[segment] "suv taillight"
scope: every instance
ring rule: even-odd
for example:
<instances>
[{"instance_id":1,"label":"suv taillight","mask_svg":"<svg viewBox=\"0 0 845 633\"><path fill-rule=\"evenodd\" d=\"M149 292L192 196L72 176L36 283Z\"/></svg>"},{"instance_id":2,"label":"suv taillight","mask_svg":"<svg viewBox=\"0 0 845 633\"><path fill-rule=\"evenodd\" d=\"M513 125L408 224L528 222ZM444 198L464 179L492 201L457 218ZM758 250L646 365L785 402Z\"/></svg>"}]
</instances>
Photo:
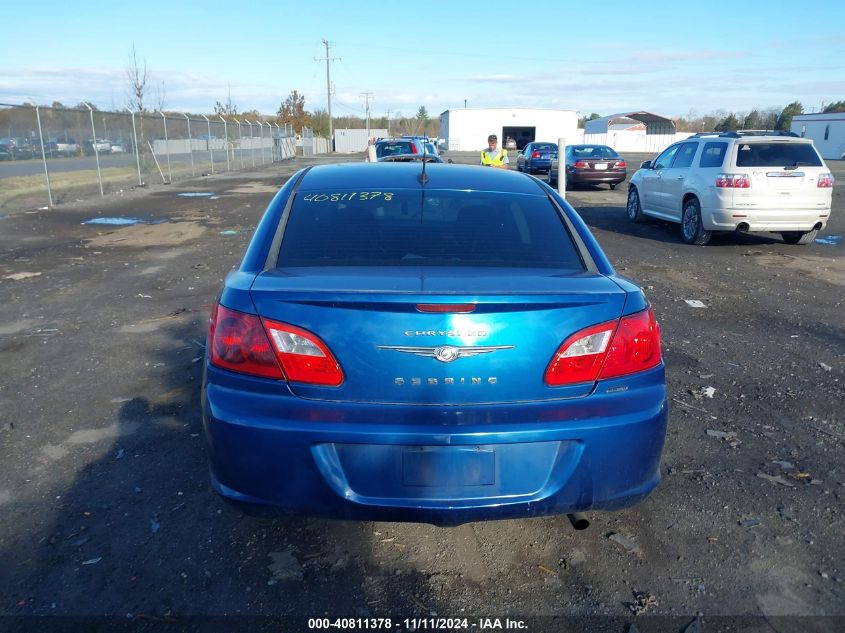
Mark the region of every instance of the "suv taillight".
<instances>
[{"instance_id":1,"label":"suv taillight","mask_svg":"<svg viewBox=\"0 0 845 633\"><path fill-rule=\"evenodd\" d=\"M718 188L750 188L750 180L748 174L718 174L715 180L715 186Z\"/></svg>"},{"instance_id":2,"label":"suv taillight","mask_svg":"<svg viewBox=\"0 0 845 633\"><path fill-rule=\"evenodd\" d=\"M237 312L216 304L211 316L209 338L211 361L212 365L236 372L289 381L328 386L339 386L343 381L343 374L339 364L323 342L314 334L293 326L261 318L256 315Z\"/></svg>"},{"instance_id":3,"label":"suv taillight","mask_svg":"<svg viewBox=\"0 0 845 633\"><path fill-rule=\"evenodd\" d=\"M656 367L661 361L660 330L651 307L638 313L613 321L585 328L569 337L558 349L547 368L544 378L549 386L558 386L588 382L631 374Z\"/></svg>"},{"instance_id":4,"label":"suv taillight","mask_svg":"<svg viewBox=\"0 0 845 633\"><path fill-rule=\"evenodd\" d=\"M825 174L820 174L817 183L817 187L822 188L828 188L833 187L834 181L834 177L830 172Z\"/></svg>"}]
</instances>

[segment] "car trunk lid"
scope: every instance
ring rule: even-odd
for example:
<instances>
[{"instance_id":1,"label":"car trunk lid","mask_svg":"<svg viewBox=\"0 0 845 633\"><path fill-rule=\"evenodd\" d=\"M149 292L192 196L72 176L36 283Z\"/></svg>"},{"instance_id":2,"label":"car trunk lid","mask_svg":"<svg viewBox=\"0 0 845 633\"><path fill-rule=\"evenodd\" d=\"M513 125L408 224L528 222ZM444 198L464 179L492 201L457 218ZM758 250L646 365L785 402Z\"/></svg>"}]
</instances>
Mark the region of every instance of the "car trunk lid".
<instances>
[{"instance_id":1,"label":"car trunk lid","mask_svg":"<svg viewBox=\"0 0 845 633\"><path fill-rule=\"evenodd\" d=\"M319 337L334 354L344 373L344 383L338 387L323 387L291 382L290 389L302 398L352 402L428 404L471 404L547 400L587 396L592 391L593 383L551 388L543 382L544 371L561 343L572 334L588 326L620 318L627 294L612 280L593 272L565 275L553 270L465 269L459 271L431 268L378 269L361 267L332 270L327 268L278 269L259 274L250 292L259 316L305 329ZM464 306L453 312L449 306Z\"/></svg>"}]
</instances>

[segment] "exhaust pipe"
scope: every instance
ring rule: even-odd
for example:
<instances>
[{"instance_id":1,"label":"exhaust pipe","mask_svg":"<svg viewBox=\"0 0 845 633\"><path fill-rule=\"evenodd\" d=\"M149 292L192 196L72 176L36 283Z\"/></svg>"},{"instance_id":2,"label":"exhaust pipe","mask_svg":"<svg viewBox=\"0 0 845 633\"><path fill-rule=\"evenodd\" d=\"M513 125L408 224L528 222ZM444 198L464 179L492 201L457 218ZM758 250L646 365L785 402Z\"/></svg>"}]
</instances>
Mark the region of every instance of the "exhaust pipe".
<instances>
[{"instance_id":1,"label":"exhaust pipe","mask_svg":"<svg viewBox=\"0 0 845 633\"><path fill-rule=\"evenodd\" d=\"M586 515L582 513L571 513L567 515L573 527L576 531L581 531L589 528L590 522Z\"/></svg>"},{"instance_id":2,"label":"exhaust pipe","mask_svg":"<svg viewBox=\"0 0 845 633\"><path fill-rule=\"evenodd\" d=\"M750 227L748 223L744 222L741 223L736 226L736 230L738 232L748 232Z\"/></svg>"}]
</instances>

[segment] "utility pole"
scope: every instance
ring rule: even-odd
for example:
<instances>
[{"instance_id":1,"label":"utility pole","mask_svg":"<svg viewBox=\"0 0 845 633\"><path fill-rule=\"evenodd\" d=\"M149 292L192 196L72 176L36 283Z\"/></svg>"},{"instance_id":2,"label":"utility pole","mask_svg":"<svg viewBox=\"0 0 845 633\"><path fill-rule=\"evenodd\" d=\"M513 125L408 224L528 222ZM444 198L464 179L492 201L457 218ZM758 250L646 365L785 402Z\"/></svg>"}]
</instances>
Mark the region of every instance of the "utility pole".
<instances>
[{"instance_id":1,"label":"utility pole","mask_svg":"<svg viewBox=\"0 0 845 633\"><path fill-rule=\"evenodd\" d=\"M367 134L368 140L370 135L370 115L369 100L373 93L369 92L364 92L359 96L363 96L365 99L366 123Z\"/></svg>"},{"instance_id":2,"label":"utility pole","mask_svg":"<svg viewBox=\"0 0 845 633\"><path fill-rule=\"evenodd\" d=\"M315 61L326 61L327 93L328 116L329 122L329 136L330 152L334 152L333 135L332 113L331 106L331 94L330 65L332 61L341 60L341 58L333 58L330 54L330 50L331 42L325 39L321 39L326 49L326 58L314 58Z\"/></svg>"},{"instance_id":3,"label":"utility pole","mask_svg":"<svg viewBox=\"0 0 845 633\"><path fill-rule=\"evenodd\" d=\"M388 137L390 134L390 116L391 110L388 109L387 112L387 127Z\"/></svg>"}]
</instances>

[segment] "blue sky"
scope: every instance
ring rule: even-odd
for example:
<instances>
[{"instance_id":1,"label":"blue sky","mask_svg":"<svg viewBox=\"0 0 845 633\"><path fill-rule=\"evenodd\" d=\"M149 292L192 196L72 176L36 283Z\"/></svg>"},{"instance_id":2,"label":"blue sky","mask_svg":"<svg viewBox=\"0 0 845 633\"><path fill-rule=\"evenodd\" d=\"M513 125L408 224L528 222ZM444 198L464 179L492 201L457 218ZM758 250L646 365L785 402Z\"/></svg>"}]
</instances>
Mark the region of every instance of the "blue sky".
<instances>
[{"instance_id":1,"label":"blue sky","mask_svg":"<svg viewBox=\"0 0 845 633\"><path fill-rule=\"evenodd\" d=\"M147 0L139 4L94 0L64 2L7 0L1 10L4 37L0 38L0 102L77 103L85 99L105 109L127 104L126 67L131 46L150 68L149 103L157 102L156 91L164 95L164 109L211 112L216 101L226 101L228 89L239 111L254 109L271 115L292 89L306 95L306 109L326 108L326 63L313 60L325 56L322 38L332 42L333 106L334 115L365 113L362 93L370 92L371 116L413 115L422 104L432 116L450 108L473 107L527 107L560 108L604 114L643 109L670 116L778 107L798 99L809 112L828 101L845 99L845 2L821 0L810 4L777 1L640 3L607 1L591 3L537 2L366 2L263 2L258 0L190 2Z\"/></svg>"}]
</instances>

